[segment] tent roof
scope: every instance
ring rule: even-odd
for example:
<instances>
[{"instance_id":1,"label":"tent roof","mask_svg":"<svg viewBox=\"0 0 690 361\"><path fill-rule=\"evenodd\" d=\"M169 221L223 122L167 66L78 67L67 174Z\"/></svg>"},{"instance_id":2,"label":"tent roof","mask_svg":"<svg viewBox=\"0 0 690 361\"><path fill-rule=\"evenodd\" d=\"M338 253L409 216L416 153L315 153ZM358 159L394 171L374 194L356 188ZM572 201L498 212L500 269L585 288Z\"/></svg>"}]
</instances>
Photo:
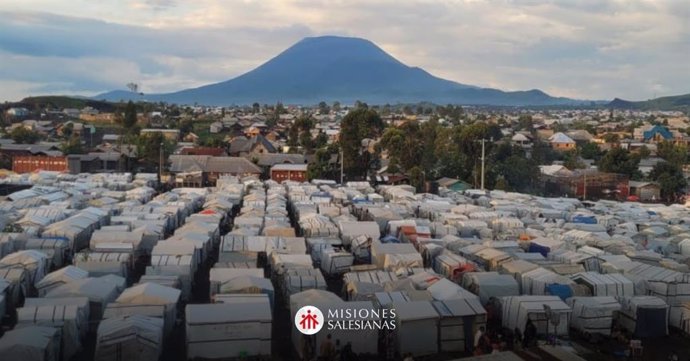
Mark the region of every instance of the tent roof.
<instances>
[{"instance_id":1,"label":"tent roof","mask_svg":"<svg viewBox=\"0 0 690 361\"><path fill-rule=\"evenodd\" d=\"M177 289L160 285L155 283L146 282L126 289L116 300L115 303L140 304L155 304L159 305L168 304L176 304L180 298L181 291Z\"/></svg>"}]
</instances>

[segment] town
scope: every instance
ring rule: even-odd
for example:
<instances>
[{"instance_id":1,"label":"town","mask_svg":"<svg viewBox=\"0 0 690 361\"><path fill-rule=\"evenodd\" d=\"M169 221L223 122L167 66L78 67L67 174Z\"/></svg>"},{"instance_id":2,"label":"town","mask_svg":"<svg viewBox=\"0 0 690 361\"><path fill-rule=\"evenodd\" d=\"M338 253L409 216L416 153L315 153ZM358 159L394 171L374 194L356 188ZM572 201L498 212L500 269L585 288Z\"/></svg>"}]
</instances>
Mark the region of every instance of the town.
<instances>
[{"instance_id":1,"label":"town","mask_svg":"<svg viewBox=\"0 0 690 361\"><path fill-rule=\"evenodd\" d=\"M410 184L418 191L429 191L442 186L453 190L490 189L520 192L543 196L562 196L596 200L602 199L668 203L684 203L687 185L690 121L684 110L666 111L618 109L606 106L577 109L547 109L440 106L432 104L368 106L360 102L346 106L322 102L314 107L255 104L250 107L184 107L154 103L114 103L91 101L96 107L58 108L48 98L27 99L37 110L29 111L27 107L6 107L4 113L5 135L0 144L5 184L25 184L30 174L40 170L74 173L158 172L162 187L214 186L220 176L255 176L276 181L366 181L374 185Z\"/></svg>"},{"instance_id":2,"label":"town","mask_svg":"<svg viewBox=\"0 0 690 361\"><path fill-rule=\"evenodd\" d=\"M690 356L690 207L686 204L690 129L687 107L663 110L620 107L615 103L568 107L503 107L440 105L429 103L384 105L325 103L305 107L279 103L228 107L188 106L140 101L117 102L61 97L35 97L2 106L0 233L0 359L5 360L352 360L655 360ZM299 325L300 311L311 308L322 311L320 322ZM343 308L363 317L330 318ZM368 316L388 313L390 320ZM318 324L326 329L310 332Z\"/></svg>"}]
</instances>

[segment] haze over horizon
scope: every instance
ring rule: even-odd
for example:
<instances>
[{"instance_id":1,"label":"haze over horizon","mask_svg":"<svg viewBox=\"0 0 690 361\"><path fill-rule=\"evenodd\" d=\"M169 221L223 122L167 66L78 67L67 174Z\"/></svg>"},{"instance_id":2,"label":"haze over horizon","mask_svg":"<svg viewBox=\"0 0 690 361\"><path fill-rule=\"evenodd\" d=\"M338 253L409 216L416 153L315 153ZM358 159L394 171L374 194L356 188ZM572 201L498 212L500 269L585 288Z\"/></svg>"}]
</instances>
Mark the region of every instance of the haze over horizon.
<instances>
[{"instance_id":1,"label":"haze over horizon","mask_svg":"<svg viewBox=\"0 0 690 361\"><path fill-rule=\"evenodd\" d=\"M686 59L690 51L690 6L682 0L654 1L602 1L591 0L559 2L528 0L498 1L366 1L272 0L258 1L110 0L98 1L4 0L0 6L0 65L0 100L17 100L30 95L61 94L93 95L115 89L124 89L127 82L138 82L145 93L170 92L227 80L253 69L307 36L336 35L358 37L370 40L404 63L422 68L436 76L466 84L508 90L540 89L552 95L581 99L611 99L615 97L636 100L690 92L690 62Z\"/></svg>"}]
</instances>

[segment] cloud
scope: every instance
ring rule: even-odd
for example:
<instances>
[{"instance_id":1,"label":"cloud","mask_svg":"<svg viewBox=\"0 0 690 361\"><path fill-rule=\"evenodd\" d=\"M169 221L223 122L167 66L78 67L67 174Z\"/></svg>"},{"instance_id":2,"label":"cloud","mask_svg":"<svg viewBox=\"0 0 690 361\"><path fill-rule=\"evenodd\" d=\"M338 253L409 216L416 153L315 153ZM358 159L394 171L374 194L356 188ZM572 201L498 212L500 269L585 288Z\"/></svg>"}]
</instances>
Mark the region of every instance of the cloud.
<instances>
[{"instance_id":1,"label":"cloud","mask_svg":"<svg viewBox=\"0 0 690 361\"><path fill-rule=\"evenodd\" d=\"M686 1L605 0L542 1L534 0L476 1L456 0L332 0L240 0L234 1L186 0L73 0L58 3L52 0L5 0L0 7L0 59L5 69L0 69L0 89L19 82L24 92L29 84L51 84L55 88L103 91L120 88L128 81L140 82L146 92L164 92L229 79L259 65L305 36L332 34L354 36L370 39L406 64L423 68L435 75L465 83L511 90L539 88L555 95L579 98L610 99L614 97L645 99L657 95L688 93L690 45L689 12ZM16 90L6 90L6 94L18 94ZM69 69L60 73L54 69Z\"/></svg>"}]
</instances>

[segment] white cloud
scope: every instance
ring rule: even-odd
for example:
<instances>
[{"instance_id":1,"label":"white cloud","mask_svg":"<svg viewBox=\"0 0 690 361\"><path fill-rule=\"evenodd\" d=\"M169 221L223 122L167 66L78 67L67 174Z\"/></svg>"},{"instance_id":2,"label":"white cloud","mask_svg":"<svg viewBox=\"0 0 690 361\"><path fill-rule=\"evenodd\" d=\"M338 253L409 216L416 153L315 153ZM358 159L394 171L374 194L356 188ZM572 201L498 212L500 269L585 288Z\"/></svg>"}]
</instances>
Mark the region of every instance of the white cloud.
<instances>
[{"instance_id":1,"label":"white cloud","mask_svg":"<svg viewBox=\"0 0 690 361\"><path fill-rule=\"evenodd\" d=\"M103 91L122 87L123 79L140 81L148 92L172 91L228 79L259 65L305 36L330 34L356 36L370 39L408 65L421 67L438 76L469 84L512 90L539 88L555 95L579 98L610 99L614 97L637 99L688 92L690 43L689 12L686 1L602 0L543 1L531 0L480 1L442 0L334 0L100 0L4 0L0 6L7 24L0 24L0 50L23 55L25 59L0 58L4 67L20 71L9 77L0 69L0 87L14 89L4 94L24 94L30 84L66 84L68 89ZM52 70L57 62L67 69L78 69L77 73L58 74ZM41 79L21 71L27 64L13 64L17 61L30 64Z\"/></svg>"}]
</instances>

